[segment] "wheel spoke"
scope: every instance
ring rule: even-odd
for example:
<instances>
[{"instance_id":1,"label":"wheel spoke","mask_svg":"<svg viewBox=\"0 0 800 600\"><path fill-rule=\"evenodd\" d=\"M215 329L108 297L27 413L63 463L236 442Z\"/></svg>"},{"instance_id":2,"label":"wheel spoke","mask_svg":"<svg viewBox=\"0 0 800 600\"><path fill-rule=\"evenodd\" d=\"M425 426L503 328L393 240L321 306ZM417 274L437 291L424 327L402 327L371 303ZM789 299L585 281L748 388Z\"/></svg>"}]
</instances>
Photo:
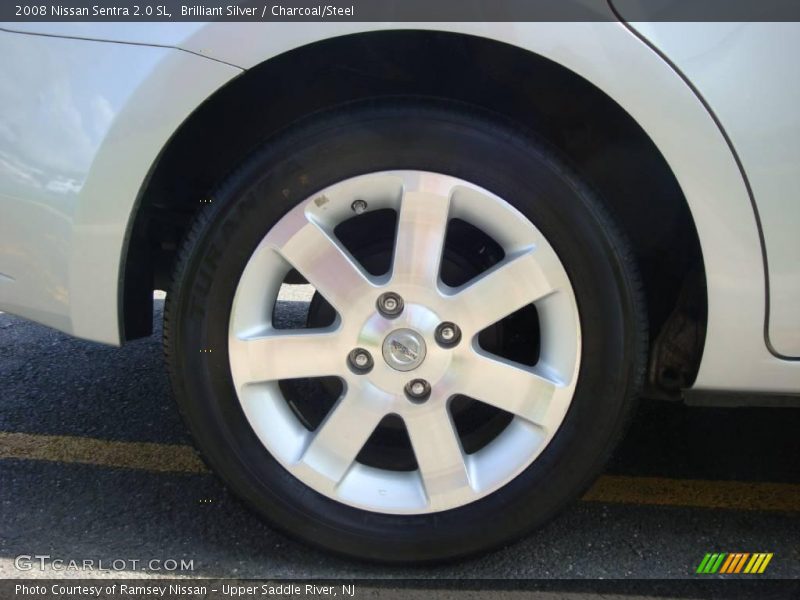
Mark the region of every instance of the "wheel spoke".
<instances>
[{"instance_id":1,"label":"wheel spoke","mask_svg":"<svg viewBox=\"0 0 800 600\"><path fill-rule=\"evenodd\" d=\"M303 332L288 332L250 338L231 338L229 345L229 352L235 380L245 383L252 383L285 379L330 376L347 372L346 361L347 349L341 344L340 337L336 332L313 333Z\"/></svg>"},{"instance_id":2,"label":"wheel spoke","mask_svg":"<svg viewBox=\"0 0 800 600\"><path fill-rule=\"evenodd\" d=\"M431 508L436 509L470 497L474 493L471 487L465 458L458 436L444 402L431 405L431 409L416 411L404 417L405 422Z\"/></svg>"},{"instance_id":3,"label":"wheel spoke","mask_svg":"<svg viewBox=\"0 0 800 600\"><path fill-rule=\"evenodd\" d=\"M403 197L399 214L397 235L395 243L392 282L412 285L437 287L441 261L448 220L450 202L448 196L418 191L407 191Z\"/></svg>"},{"instance_id":4,"label":"wheel spoke","mask_svg":"<svg viewBox=\"0 0 800 600\"><path fill-rule=\"evenodd\" d=\"M348 389L313 435L312 439L301 459L303 465L332 482L339 483L381 420L386 415L385 404L380 401L381 392L374 389L370 391L362 387L355 389Z\"/></svg>"},{"instance_id":5,"label":"wheel spoke","mask_svg":"<svg viewBox=\"0 0 800 600\"><path fill-rule=\"evenodd\" d=\"M355 300L367 294L372 286L367 276L345 249L330 235L315 223L308 221L297 232L276 249L340 314Z\"/></svg>"},{"instance_id":6,"label":"wheel spoke","mask_svg":"<svg viewBox=\"0 0 800 600\"><path fill-rule=\"evenodd\" d=\"M535 372L532 368L527 368L499 358L490 357L475 353L464 366L464 376L459 385L458 392L480 401L523 418L537 425L545 426L545 418L560 385L559 383Z\"/></svg>"},{"instance_id":7,"label":"wheel spoke","mask_svg":"<svg viewBox=\"0 0 800 600\"><path fill-rule=\"evenodd\" d=\"M507 260L491 270L481 275L474 281L467 284L452 296L455 305L462 315L462 324L469 324L470 328L476 333L502 319L519 309L550 294L554 291L545 271L536 259L535 251L531 249Z\"/></svg>"}]
</instances>

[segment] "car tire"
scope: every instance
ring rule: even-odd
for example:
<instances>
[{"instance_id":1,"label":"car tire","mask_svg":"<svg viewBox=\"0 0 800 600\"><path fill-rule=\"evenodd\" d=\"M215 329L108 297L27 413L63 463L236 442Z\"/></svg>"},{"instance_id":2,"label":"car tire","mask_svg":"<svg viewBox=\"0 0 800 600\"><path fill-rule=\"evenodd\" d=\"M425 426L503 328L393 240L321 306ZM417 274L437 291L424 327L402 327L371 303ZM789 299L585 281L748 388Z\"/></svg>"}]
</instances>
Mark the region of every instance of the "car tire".
<instances>
[{"instance_id":1,"label":"car tire","mask_svg":"<svg viewBox=\"0 0 800 600\"><path fill-rule=\"evenodd\" d=\"M182 244L165 308L164 344L174 391L181 411L205 460L236 494L275 527L313 545L348 556L386 562L430 562L470 555L509 543L546 522L590 486L620 438L643 377L647 339L644 302L631 248L586 182L555 151L519 125L463 106L400 99L347 106L312 116L276 134L239 165L203 205ZM334 291L336 303L315 295L308 310L312 329L330 337L368 321L391 330L395 323L415 322L411 317L380 314L373 297L391 290L398 266L387 276L380 239L403 239L407 261L431 255L424 232L405 237L366 230L331 260L302 244L337 242L340 229L300 229L296 219L366 219L375 205L391 212L391 189L406 190L420 182L431 189L450 186L449 206L458 206L459 222L473 220L451 236L466 240L450 259L442 253L437 289L418 296L444 302L463 318L457 347L449 350L433 328L400 341L371 349L369 371L361 371L345 349L373 342L362 328L349 346L321 345L293 348L294 339L282 337L260 361L277 375L264 376L247 351L238 350L245 333L263 326L275 333L274 305L266 304L263 317L243 299L247 290L262 294L288 282L320 281ZM310 438L333 420L331 409L316 428L295 429L293 413L279 403L286 390L280 367L292 382L318 365L322 375L337 375L352 397L378 402L386 414L402 413L407 433L426 424L412 410L431 410L436 398L467 388L491 396L491 386L507 386L502 376L487 384L480 367L458 370L450 351L480 362L486 344L533 358L520 367L510 355L492 356L485 374L540 374L554 373L551 394L536 410L548 424L538 429L502 404L507 397L517 397L528 378L505 390L484 413L465 395L476 452L469 454L455 418L451 395L444 399L467 466L451 483L435 469L438 457L450 453L438 429L431 429L427 447L424 434L413 432L411 467L386 467L380 444L372 444L370 458L352 462L338 484L320 475L338 455L326 457L320 441L317 471L297 467L295 437ZM518 271L505 290L491 285L489 307L498 302L498 317L513 306L506 298L547 281L557 289L530 303L538 311L495 327L485 345L481 302L460 293L530 251L531 271ZM432 379L430 400L409 398L408 388L393 388L416 371L401 372L403 361L418 361ZM403 280L405 310L420 320L449 317L445 309L428 310L414 295L420 280ZM342 419L340 447L366 435L353 416ZM298 404L329 389L329 382L315 380L314 387L300 387ZM361 280L359 272L371 282L356 296L334 280ZM355 274L330 274L349 260L363 268ZM252 266L266 250L279 257ZM274 377L265 383L241 382L250 376ZM485 433L486 422L498 423L499 433ZM494 239L475 249L470 244L487 236ZM452 271L447 284L441 283L445 266ZM377 262L367 269L357 256ZM394 449L407 453L407 439ZM427 218L424 205L415 226ZM387 429L387 439L404 437Z\"/></svg>"}]
</instances>

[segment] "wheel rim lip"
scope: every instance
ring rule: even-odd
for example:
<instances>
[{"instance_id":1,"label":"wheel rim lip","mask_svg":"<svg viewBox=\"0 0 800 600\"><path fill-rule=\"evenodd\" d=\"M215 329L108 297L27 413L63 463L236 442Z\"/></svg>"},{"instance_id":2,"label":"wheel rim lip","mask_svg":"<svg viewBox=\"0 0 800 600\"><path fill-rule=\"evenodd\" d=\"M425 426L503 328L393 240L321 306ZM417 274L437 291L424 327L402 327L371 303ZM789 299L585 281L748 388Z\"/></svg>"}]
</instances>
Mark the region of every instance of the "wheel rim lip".
<instances>
[{"instance_id":1,"label":"wheel rim lip","mask_svg":"<svg viewBox=\"0 0 800 600\"><path fill-rule=\"evenodd\" d=\"M480 499L504 486L536 460L558 429L571 403L580 366L581 334L577 303L566 272L543 234L517 209L485 189L464 180L437 173L405 170L376 172L346 179L310 196L287 213L267 234L249 261L237 286L229 326L229 355L234 385L245 416L264 447L286 470L316 491L337 501L363 510L395 514L422 514L460 507ZM242 313L254 313L246 298L253 293L276 297L282 278L283 259L279 257L265 258L265 247L275 243L269 236L286 219L318 219L319 198L329 198L332 204L340 200L327 217L331 222L353 215L347 211L355 199L344 202L355 189L364 188L372 191L369 209L398 207L377 191L381 186L397 185L398 180L402 190L421 186L449 196L455 188L470 194L470 200L462 202L452 215L474 223L481 198L496 206L489 214L488 232L510 253L518 251L519 242L509 230L526 229L537 241L536 251L554 257L566 283L561 300L571 307L574 324L571 333L574 350L571 368L560 372L559 405L555 414L548 416L546 430L517 417L488 447L464 457L465 467L475 485L471 492L433 505L427 495L420 473L384 471L355 462L344 479L333 484L300 460L297 448L305 448L309 436L286 406L276 380L255 383L243 380L236 347L244 331L254 331L265 324L242 319ZM366 377L354 379L345 373L342 377L346 388L375 398L375 404L406 416L408 408L397 404L397 393L387 394L384 383L377 387ZM429 401L416 406L415 418L424 418L424 412L449 403L458 387L446 377L454 380L469 375L448 367L445 374L431 381L434 391ZM404 297L421 296L419 304L440 308L440 299L453 295L444 285L435 290L409 286L392 287ZM375 278L374 294L354 301L352 312L375 310L375 300L385 290L386 279ZM463 351L485 356L475 337L460 340ZM340 315L333 326L318 332L333 334L349 327L351 319ZM272 267L271 276L258 284L249 280L254 268L263 271L265 266ZM428 374L415 369L394 372L406 381ZM430 353L452 351L436 347L431 329L426 344ZM502 465L502 458L510 452L516 456L511 469ZM363 345L365 333L357 328L355 346ZM402 329L405 322L392 319L390 330ZM384 490L392 499L388 501L379 494L364 491ZM373 355L375 363L384 362L380 351ZM282 427L270 426L269 420L281 422ZM487 474L493 471L502 472L496 478ZM487 230L486 221L480 220L481 229Z\"/></svg>"}]
</instances>

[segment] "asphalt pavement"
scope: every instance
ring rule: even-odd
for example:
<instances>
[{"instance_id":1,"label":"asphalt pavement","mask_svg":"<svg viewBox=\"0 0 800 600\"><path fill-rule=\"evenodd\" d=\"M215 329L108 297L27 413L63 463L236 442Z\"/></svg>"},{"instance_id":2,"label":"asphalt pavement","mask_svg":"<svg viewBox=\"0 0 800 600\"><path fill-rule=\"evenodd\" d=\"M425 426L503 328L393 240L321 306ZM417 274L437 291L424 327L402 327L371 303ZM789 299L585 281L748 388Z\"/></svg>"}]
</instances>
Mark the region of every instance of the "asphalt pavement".
<instances>
[{"instance_id":1,"label":"asphalt pavement","mask_svg":"<svg viewBox=\"0 0 800 600\"><path fill-rule=\"evenodd\" d=\"M79 572L19 568L17 556L42 554L65 561L138 561L137 566L92 576L160 577L164 575L251 578L295 577L505 579L530 578L698 578L694 572L706 553L773 553L769 566L759 578L800 578L800 409L690 408L678 403L643 401L622 445L596 488L549 524L518 543L482 557L437 567L389 567L339 558L295 542L262 523L193 458L190 439L174 406L160 348L162 299L156 300L156 333L118 349L80 340L0 312L0 577L81 576ZM192 561L191 571L141 570L151 561Z\"/></svg>"}]
</instances>

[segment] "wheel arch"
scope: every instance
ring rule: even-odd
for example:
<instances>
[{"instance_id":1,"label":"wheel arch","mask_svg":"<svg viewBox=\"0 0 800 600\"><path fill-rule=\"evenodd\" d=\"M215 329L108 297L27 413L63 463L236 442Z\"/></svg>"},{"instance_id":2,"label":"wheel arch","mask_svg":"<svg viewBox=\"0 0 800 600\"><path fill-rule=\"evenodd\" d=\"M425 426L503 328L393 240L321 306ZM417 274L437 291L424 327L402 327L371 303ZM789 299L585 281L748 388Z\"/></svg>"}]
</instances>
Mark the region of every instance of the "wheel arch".
<instances>
[{"instance_id":1,"label":"wheel arch","mask_svg":"<svg viewBox=\"0 0 800 600\"><path fill-rule=\"evenodd\" d=\"M425 96L466 103L496 112L540 136L557 149L593 185L632 242L644 277L653 342L650 379L672 392L691 385L699 367L705 335L707 308L706 274L700 240L688 201L671 165L639 122L605 91L561 62L510 44L465 33L419 30L390 30L359 33L314 41L265 60L219 89L187 118L160 154L141 193L141 203L134 217L125 258L122 303L126 339L149 334L151 322L149 294L154 287L166 288L175 251L189 222L217 183L257 145L289 123L319 110L358 100L401 95ZM691 339L677 353L671 342L686 335L687 323L694 326ZM673 339L658 338L662 330ZM637 51L651 52L642 45Z\"/></svg>"}]
</instances>

